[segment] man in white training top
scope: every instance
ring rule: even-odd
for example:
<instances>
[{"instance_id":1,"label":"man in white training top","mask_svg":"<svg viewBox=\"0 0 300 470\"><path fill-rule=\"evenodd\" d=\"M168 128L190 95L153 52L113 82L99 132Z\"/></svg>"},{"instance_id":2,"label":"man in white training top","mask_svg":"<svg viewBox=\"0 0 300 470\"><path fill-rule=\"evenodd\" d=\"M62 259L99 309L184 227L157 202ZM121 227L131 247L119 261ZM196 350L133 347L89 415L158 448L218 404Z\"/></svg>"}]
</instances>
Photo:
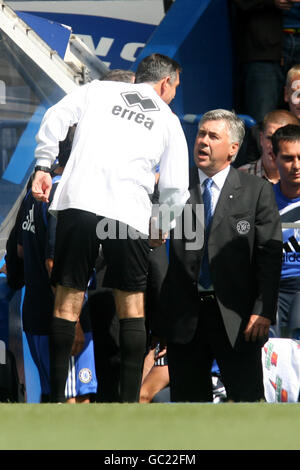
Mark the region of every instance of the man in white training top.
<instances>
[{"instance_id":1,"label":"man in white training top","mask_svg":"<svg viewBox=\"0 0 300 470\"><path fill-rule=\"evenodd\" d=\"M120 321L121 373L121 401L126 402L138 401L146 338L144 319L144 293L146 288L149 250L148 236L152 208L149 196L153 191L155 180L155 169L159 163L160 171L159 189L161 206L169 207L173 218L180 214L189 196L188 187L188 153L186 141L179 121L168 105L175 96L181 69L176 61L160 54L152 54L141 61L136 72L135 84L94 80L66 96L46 112L37 135L35 178L32 185L33 194L37 200L47 201L51 187L50 168L57 154L59 141L64 139L70 126L77 124L72 151L50 209L57 214L58 219L52 283L56 286L54 314L50 338L51 402L64 402L64 388L68 362L74 335L75 324L78 320L84 295L101 243L107 267L108 286L113 288L117 313ZM163 232L169 228L165 226L158 226Z\"/></svg>"}]
</instances>

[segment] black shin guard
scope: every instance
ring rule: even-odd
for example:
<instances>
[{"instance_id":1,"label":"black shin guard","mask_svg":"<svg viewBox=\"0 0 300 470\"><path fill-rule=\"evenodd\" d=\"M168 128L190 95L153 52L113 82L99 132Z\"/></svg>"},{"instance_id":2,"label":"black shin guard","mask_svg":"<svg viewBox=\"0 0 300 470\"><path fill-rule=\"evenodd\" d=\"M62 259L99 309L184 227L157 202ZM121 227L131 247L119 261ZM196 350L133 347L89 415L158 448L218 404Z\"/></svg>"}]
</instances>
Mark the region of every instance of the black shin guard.
<instances>
[{"instance_id":1,"label":"black shin guard","mask_svg":"<svg viewBox=\"0 0 300 470\"><path fill-rule=\"evenodd\" d=\"M120 339L121 361L120 388L121 402L138 402L140 390L143 365L146 349L146 338L145 319L143 318L120 319Z\"/></svg>"},{"instance_id":2,"label":"black shin guard","mask_svg":"<svg viewBox=\"0 0 300 470\"><path fill-rule=\"evenodd\" d=\"M68 372L69 360L75 335L75 328L76 322L71 321L60 318L54 317L51 324L49 338L50 371L50 401L54 403L66 401L65 396L65 389Z\"/></svg>"}]
</instances>

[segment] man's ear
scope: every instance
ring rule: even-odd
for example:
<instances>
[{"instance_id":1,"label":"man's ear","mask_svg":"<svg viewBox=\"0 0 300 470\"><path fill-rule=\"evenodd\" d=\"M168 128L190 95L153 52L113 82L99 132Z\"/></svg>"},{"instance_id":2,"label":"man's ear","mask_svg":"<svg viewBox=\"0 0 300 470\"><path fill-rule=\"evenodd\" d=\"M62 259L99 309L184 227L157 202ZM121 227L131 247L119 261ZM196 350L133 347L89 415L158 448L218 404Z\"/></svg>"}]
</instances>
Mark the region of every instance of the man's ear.
<instances>
[{"instance_id":1,"label":"man's ear","mask_svg":"<svg viewBox=\"0 0 300 470\"><path fill-rule=\"evenodd\" d=\"M229 155L230 159L229 157L230 161L232 157L237 154L237 153L239 149L239 147L240 147L238 142L235 142L231 144Z\"/></svg>"},{"instance_id":2,"label":"man's ear","mask_svg":"<svg viewBox=\"0 0 300 470\"><path fill-rule=\"evenodd\" d=\"M154 88L159 96L162 97L164 94L167 87L167 85L168 81L166 80L170 77L166 77L155 83Z\"/></svg>"},{"instance_id":3,"label":"man's ear","mask_svg":"<svg viewBox=\"0 0 300 470\"><path fill-rule=\"evenodd\" d=\"M273 151L273 148L270 154L271 158L275 164L276 161L276 156Z\"/></svg>"},{"instance_id":4,"label":"man's ear","mask_svg":"<svg viewBox=\"0 0 300 470\"><path fill-rule=\"evenodd\" d=\"M288 91L287 86L284 86L284 101L287 103L289 100Z\"/></svg>"},{"instance_id":5,"label":"man's ear","mask_svg":"<svg viewBox=\"0 0 300 470\"><path fill-rule=\"evenodd\" d=\"M262 141L263 133L261 130L259 133L259 141L261 147L262 145Z\"/></svg>"},{"instance_id":6,"label":"man's ear","mask_svg":"<svg viewBox=\"0 0 300 470\"><path fill-rule=\"evenodd\" d=\"M170 82L170 76L167 76L163 78L161 82L162 82L161 84L163 92L164 92L169 88Z\"/></svg>"}]
</instances>

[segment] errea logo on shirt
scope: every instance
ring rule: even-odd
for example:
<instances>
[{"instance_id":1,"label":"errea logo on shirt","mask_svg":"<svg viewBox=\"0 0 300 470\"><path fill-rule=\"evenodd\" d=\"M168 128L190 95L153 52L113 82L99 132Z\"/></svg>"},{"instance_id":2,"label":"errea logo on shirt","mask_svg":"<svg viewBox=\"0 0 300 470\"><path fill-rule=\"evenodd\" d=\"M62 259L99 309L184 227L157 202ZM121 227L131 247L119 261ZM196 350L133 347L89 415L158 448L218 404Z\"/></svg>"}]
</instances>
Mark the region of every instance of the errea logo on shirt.
<instances>
[{"instance_id":1,"label":"errea logo on shirt","mask_svg":"<svg viewBox=\"0 0 300 470\"><path fill-rule=\"evenodd\" d=\"M128 120L131 120L139 124L143 124L147 129L151 130L154 124L153 120L145 115L144 112L154 111L159 111L159 108L155 102L151 98L147 97L142 97L138 91L131 92L121 93L121 95L126 104L130 108L137 107L143 112L139 112L128 109L118 105L114 106L112 110L112 114Z\"/></svg>"},{"instance_id":2,"label":"errea logo on shirt","mask_svg":"<svg viewBox=\"0 0 300 470\"><path fill-rule=\"evenodd\" d=\"M145 112L150 111L156 111L160 109L157 105L151 98L147 97L142 97L139 92L135 91L131 92L121 93L121 95L124 100L129 107L134 106L139 106L140 109Z\"/></svg>"}]
</instances>

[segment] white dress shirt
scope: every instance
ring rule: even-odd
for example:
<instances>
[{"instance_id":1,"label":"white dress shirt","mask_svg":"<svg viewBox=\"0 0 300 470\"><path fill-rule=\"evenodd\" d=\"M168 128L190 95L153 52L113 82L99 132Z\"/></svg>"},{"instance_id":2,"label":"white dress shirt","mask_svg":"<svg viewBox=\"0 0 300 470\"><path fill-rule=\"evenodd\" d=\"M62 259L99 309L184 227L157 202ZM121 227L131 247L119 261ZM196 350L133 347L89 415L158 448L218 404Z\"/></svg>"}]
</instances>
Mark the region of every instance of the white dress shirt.
<instances>
[{"instance_id":1,"label":"white dress shirt","mask_svg":"<svg viewBox=\"0 0 300 470\"><path fill-rule=\"evenodd\" d=\"M212 212L214 213L220 194L223 187L226 179L230 170L230 165L227 166L227 167L217 173L212 177L213 183L211 187L212 197ZM204 190L204 181L209 177L199 168L198 167L199 178L201 190L201 194L203 194Z\"/></svg>"}]
</instances>

